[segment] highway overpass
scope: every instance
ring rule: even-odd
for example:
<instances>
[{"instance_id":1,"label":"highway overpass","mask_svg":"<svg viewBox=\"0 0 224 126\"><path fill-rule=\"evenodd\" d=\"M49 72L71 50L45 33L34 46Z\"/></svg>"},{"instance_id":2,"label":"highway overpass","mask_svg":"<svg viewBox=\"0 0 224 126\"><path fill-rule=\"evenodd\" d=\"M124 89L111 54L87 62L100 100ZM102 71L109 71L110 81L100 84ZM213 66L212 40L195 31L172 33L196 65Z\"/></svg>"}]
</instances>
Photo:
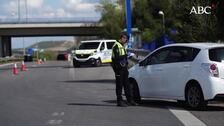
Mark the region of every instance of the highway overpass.
<instances>
[{"instance_id":1,"label":"highway overpass","mask_svg":"<svg viewBox=\"0 0 224 126\"><path fill-rule=\"evenodd\" d=\"M11 50L11 38L14 37L19 37L38 36L96 36L100 35L102 27L96 22L87 22L81 23L83 22L78 22L58 23L60 22L55 23L51 22L45 23L39 22L41 23L35 22L33 23L0 23L0 57L10 56L12 55Z\"/></svg>"}]
</instances>

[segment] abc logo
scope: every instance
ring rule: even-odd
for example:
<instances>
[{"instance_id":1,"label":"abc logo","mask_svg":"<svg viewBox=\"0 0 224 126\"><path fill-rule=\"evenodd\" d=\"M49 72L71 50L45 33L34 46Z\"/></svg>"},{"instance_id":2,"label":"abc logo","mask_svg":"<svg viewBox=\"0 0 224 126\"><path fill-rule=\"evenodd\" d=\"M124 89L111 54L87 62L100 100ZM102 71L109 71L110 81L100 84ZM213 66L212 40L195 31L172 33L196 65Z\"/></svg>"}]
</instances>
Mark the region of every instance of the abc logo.
<instances>
[{"instance_id":1,"label":"abc logo","mask_svg":"<svg viewBox=\"0 0 224 126\"><path fill-rule=\"evenodd\" d=\"M210 6L202 7L204 6L199 6L197 7L193 6L191 10L190 14L200 14L198 15L205 14L211 14L211 7Z\"/></svg>"}]
</instances>

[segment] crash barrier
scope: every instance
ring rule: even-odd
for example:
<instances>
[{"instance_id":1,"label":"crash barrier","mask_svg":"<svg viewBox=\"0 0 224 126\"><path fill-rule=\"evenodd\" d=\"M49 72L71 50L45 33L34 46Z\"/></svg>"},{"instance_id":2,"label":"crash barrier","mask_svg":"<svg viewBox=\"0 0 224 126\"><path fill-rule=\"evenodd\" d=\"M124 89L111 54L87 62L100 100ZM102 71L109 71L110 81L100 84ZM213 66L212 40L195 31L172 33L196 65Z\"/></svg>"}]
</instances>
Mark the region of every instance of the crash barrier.
<instances>
[{"instance_id":1,"label":"crash barrier","mask_svg":"<svg viewBox=\"0 0 224 126\"><path fill-rule=\"evenodd\" d=\"M23 59L23 57L3 57L5 58L0 58L0 64L5 64L6 63L13 62L22 61Z\"/></svg>"}]
</instances>

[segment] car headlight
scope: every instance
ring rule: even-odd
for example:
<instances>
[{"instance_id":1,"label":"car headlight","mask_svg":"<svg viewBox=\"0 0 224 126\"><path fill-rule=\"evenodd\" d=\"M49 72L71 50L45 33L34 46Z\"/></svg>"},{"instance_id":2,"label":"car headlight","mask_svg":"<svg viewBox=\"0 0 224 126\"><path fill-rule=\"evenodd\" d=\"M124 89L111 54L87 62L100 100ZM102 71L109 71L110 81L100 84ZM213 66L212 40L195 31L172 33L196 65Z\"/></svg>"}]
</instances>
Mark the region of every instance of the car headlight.
<instances>
[{"instance_id":1,"label":"car headlight","mask_svg":"<svg viewBox=\"0 0 224 126\"><path fill-rule=\"evenodd\" d=\"M96 54L96 52L95 54L94 52L89 55L92 56Z\"/></svg>"},{"instance_id":2,"label":"car headlight","mask_svg":"<svg viewBox=\"0 0 224 126\"><path fill-rule=\"evenodd\" d=\"M98 51L95 51L89 55L92 56L96 54L97 52Z\"/></svg>"}]
</instances>

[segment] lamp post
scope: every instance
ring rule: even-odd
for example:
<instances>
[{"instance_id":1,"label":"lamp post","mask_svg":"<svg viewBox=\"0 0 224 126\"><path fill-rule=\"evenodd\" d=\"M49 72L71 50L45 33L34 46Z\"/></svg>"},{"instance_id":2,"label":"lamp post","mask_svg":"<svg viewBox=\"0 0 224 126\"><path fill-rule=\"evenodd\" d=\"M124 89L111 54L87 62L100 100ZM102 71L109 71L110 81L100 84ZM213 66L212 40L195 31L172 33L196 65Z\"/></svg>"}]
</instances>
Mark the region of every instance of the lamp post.
<instances>
[{"instance_id":1,"label":"lamp post","mask_svg":"<svg viewBox=\"0 0 224 126\"><path fill-rule=\"evenodd\" d=\"M28 11L27 0L25 0L25 6L26 18L26 24L28 21Z\"/></svg>"},{"instance_id":2,"label":"lamp post","mask_svg":"<svg viewBox=\"0 0 224 126\"><path fill-rule=\"evenodd\" d=\"M161 15L162 15L163 28L163 34L165 34L165 15L163 11L159 11L158 14Z\"/></svg>"},{"instance_id":3,"label":"lamp post","mask_svg":"<svg viewBox=\"0 0 224 126\"><path fill-rule=\"evenodd\" d=\"M20 0L18 0L18 22L20 22Z\"/></svg>"}]
</instances>

